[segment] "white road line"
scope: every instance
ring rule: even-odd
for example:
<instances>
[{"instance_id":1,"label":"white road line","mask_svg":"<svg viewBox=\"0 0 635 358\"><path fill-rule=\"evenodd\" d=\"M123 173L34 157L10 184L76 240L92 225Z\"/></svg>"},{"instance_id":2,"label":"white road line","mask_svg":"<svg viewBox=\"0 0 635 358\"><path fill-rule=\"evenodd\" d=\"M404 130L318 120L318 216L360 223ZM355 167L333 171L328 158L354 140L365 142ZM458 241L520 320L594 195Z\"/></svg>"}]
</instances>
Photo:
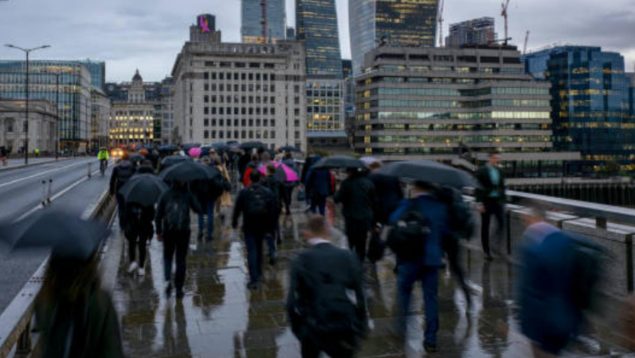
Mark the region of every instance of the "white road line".
<instances>
[{"instance_id":1,"label":"white road line","mask_svg":"<svg viewBox=\"0 0 635 358\"><path fill-rule=\"evenodd\" d=\"M83 162L85 163L77 163L62 167L38 173L30 176L17 179L6 183L0 184L0 188L14 184L27 180L41 176L46 174L49 173L61 170L71 167L81 165L85 165L89 163L87 162Z\"/></svg>"}]
</instances>

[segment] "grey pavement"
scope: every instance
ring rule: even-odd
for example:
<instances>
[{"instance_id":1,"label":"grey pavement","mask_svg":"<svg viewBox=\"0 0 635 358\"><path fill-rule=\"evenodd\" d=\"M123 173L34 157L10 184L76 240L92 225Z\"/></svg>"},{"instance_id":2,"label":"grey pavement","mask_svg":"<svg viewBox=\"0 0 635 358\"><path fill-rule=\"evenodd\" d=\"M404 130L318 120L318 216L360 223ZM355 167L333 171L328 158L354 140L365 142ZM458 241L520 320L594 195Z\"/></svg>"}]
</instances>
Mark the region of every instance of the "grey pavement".
<instances>
[{"instance_id":1,"label":"grey pavement","mask_svg":"<svg viewBox=\"0 0 635 358\"><path fill-rule=\"evenodd\" d=\"M7 165L3 165L0 161L0 172L3 170L19 168L25 167L24 160L23 156L19 158L15 157L7 160ZM29 156L28 162L27 166L36 165L40 165L44 163L54 162L56 161L54 157L37 157ZM63 157L59 157L58 161L66 160L71 158Z\"/></svg>"}]
</instances>

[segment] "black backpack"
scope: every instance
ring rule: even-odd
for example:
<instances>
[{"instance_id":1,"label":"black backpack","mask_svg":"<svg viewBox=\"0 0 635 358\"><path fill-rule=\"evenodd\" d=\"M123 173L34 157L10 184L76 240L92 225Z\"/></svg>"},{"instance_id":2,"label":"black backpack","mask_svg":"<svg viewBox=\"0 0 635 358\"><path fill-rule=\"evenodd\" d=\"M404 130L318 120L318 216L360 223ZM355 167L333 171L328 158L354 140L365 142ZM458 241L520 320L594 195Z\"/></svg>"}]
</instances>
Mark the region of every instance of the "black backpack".
<instances>
[{"instance_id":1,"label":"black backpack","mask_svg":"<svg viewBox=\"0 0 635 358\"><path fill-rule=\"evenodd\" d=\"M430 234L430 224L428 219L416 207L416 202L411 199L409 207L396 224L391 227L386 244L396 255L400 260L413 261L424 257L425 251L426 243Z\"/></svg>"},{"instance_id":2,"label":"black backpack","mask_svg":"<svg viewBox=\"0 0 635 358\"><path fill-rule=\"evenodd\" d=\"M179 194L173 196L166 204L165 211L165 215L163 219L163 231L167 232L184 231L189 229L190 225L190 217L189 212L190 210L188 198L186 194L177 195Z\"/></svg>"},{"instance_id":3,"label":"black backpack","mask_svg":"<svg viewBox=\"0 0 635 358\"><path fill-rule=\"evenodd\" d=\"M247 197L247 201L245 207L245 217L251 219L264 220L269 217L270 213L270 207L269 203L271 199L271 194L269 190L262 186L258 185L252 185L247 189L249 194Z\"/></svg>"}]
</instances>

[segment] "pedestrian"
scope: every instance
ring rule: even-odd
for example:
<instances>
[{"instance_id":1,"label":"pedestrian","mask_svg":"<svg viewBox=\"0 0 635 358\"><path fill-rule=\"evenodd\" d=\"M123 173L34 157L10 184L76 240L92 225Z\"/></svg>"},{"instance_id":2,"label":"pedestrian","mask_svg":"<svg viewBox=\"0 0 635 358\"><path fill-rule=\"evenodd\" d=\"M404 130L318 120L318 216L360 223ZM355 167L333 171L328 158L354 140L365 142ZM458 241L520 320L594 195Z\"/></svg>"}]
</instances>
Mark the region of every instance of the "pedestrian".
<instances>
[{"instance_id":1,"label":"pedestrian","mask_svg":"<svg viewBox=\"0 0 635 358\"><path fill-rule=\"evenodd\" d=\"M195 191L197 200L198 200L202 210L198 215L198 241L201 242L205 236L205 242L209 242L213 239L214 225L214 209L216 204L216 200L220 194L212 184L213 183L206 181L195 183L196 190ZM208 166L211 166L211 159L207 156L201 159L201 164ZM207 220L207 228L205 228L205 220Z\"/></svg>"},{"instance_id":2,"label":"pedestrian","mask_svg":"<svg viewBox=\"0 0 635 358\"><path fill-rule=\"evenodd\" d=\"M243 216L242 228L247 250L247 255L250 280L248 284L248 289L257 289L260 285L262 274L262 268L263 242L267 235L272 235L275 229L275 222L276 200L272 192L261 184L261 173L257 170L253 170L250 175L251 186L245 188L241 190L236 200L232 220L232 226L235 231L238 227L238 219Z\"/></svg>"},{"instance_id":3,"label":"pedestrian","mask_svg":"<svg viewBox=\"0 0 635 358\"><path fill-rule=\"evenodd\" d=\"M8 152L5 146L0 146L0 161L2 161L3 165L3 166L7 166L7 158Z\"/></svg>"},{"instance_id":4,"label":"pedestrian","mask_svg":"<svg viewBox=\"0 0 635 358\"><path fill-rule=\"evenodd\" d=\"M424 345L425 352L437 352L437 334L439 327L438 302L438 272L442 264L443 253L441 245L443 237L447 235L449 230L448 225L447 206L435 196L435 188L432 184L420 181L415 181L412 190L412 198L403 200L396 211L390 216L391 230L391 235L406 223L415 220L420 229L408 232L410 242L415 239L417 246L396 247L389 242L388 246L397 254L397 298L399 310L396 320L396 332L398 336L405 338L413 285L420 280L423 292L425 320Z\"/></svg>"},{"instance_id":5,"label":"pedestrian","mask_svg":"<svg viewBox=\"0 0 635 358\"><path fill-rule=\"evenodd\" d=\"M338 192L335 193L334 199L336 203L341 203L343 208L342 212L345 220L345 229L350 249L356 252L361 264L365 262L368 235L372 227L377 198L374 185L367 177L365 172L355 169L348 169L348 177L342 182Z\"/></svg>"},{"instance_id":6,"label":"pedestrian","mask_svg":"<svg viewBox=\"0 0 635 358\"><path fill-rule=\"evenodd\" d=\"M109 191L111 196L115 194L118 206L118 214L120 229L125 230L125 202L123 197L119 194L119 190L135 173L135 168L132 162L128 160L128 156L127 152L124 152L121 157L118 163L114 168L110 178Z\"/></svg>"},{"instance_id":7,"label":"pedestrian","mask_svg":"<svg viewBox=\"0 0 635 358\"><path fill-rule=\"evenodd\" d=\"M318 169L310 169L307 175L305 184L306 194L310 199L310 210L313 214L318 213L323 216L325 215L326 201L328 196L332 195L331 174L329 170L324 168L320 168Z\"/></svg>"},{"instance_id":8,"label":"pedestrian","mask_svg":"<svg viewBox=\"0 0 635 358\"><path fill-rule=\"evenodd\" d=\"M263 180L262 184L272 192L276 202L275 205L275 219L274 223L275 227L273 235L269 235L266 237L269 253L269 261L271 265L274 265L276 261L276 242L280 242L280 226L279 219L282 207L282 199L281 201L283 186L284 184L276 178L276 169L272 163L269 163L266 168L267 175Z\"/></svg>"},{"instance_id":9,"label":"pedestrian","mask_svg":"<svg viewBox=\"0 0 635 358\"><path fill-rule=\"evenodd\" d=\"M136 273L140 276L145 276L146 243L152 238L154 232L152 222L155 216L155 211L153 206L144 206L134 203L126 203L126 226L124 231L126 239L128 240L128 257L130 261L128 273L132 274ZM138 260L137 258L138 251Z\"/></svg>"},{"instance_id":10,"label":"pedestrian","mask_svg":"<svg viewBox=\"0 0 635 358\"><path fill-rule=\"evenodd\" d=\"M377 202L382 204L380 205L376 205L375 221L383 225L387 224L389 217L397 208L404 197L403 191L400 183L397 177L377 173L377 170L382 167L382 162L376 161L368 165L371 172L368 176L368 179L373 183L377 197Z\"/></svg>"},{"instance_id":11,"label":"pedestrian","mask_svg":"<svg viewBox=\"0 0 635 358\"><path fill-rule=\"evenodd\" d=\"M244 187L248 187L252 184L250 179L251 177L251 173L255 171L257 171L260 166L260 160L258 155L254 153L251 157L251 161L247 164L242 178L242 182Z\"/></svg>"},{"instance_id":12,"label":"pedestrian","mask_svg":"<svg viewBox=\"0 0 635 358\"><path fill-rule=\"evenodd\" d=\"M190 208L199 213L201 209L198 203L187 189L187 184L179 182L173 182L171 188L162 195L158 203L155 220L155 224L158 240L163 242L164 276L166 283L166 296L170 297L173 287L171 278L172 272L172 262L176 257L176 272L174 282L174 286L176 289L176 298L181 299L184 295L183 286L185 281L186 269L186 259L190 238L191 231L190 226Z\"/></svg>"},{"instance_id":13,"label":"pedestrian","mask_svg":"<svg viewBox=\"0 0 635 358\"><path fill-rule=\"evenodd\" d=\"M481 238L482 248L486 259L491 261L493 259L490 249L490 224L492 216L496 217L497 225L497 235L500 236L504 226L505 185L504 175L498 166L500 161L500 154L497 152L491 152L489 156L489 161L477 171L476 175L481 187L476 189L476 199L479 204L479 210L481 213Z\"/></svg>"},{"instance_id":14,"label":"pedestrian","mask_svg":"<svg viewBox=\"0 0 635 358\"><path fill-rule=\"evenodd\" d=\"M295 187L296 183L294 182L284 182L282 186L282 198L286 215L291 215L290 207L291 205L293 195L293 191ZM282 160L282 164L286 165L288 167L296 173L299 173L297 166L290 152L285 152Z\"/></svg>"},{"instance_id":15,"label":"pedestrian","mask_svg":"<svg viewBox=\"0 0 635 358\"><path fill-rule=\"evenodd\" d=\"M155 170L151 161L146 159L142 161L136 170L137 175L138 174L155 174Z\"/></svg>"},{"instance_id":16,"label":"pedestrian","mask_svg":"<svg viewBox=\"0 0 635 358\"><path fill-rule=\"evenodd\" d=\"M331 231L326 219L322 216L315 215L310 217L303 235L310 247L298 255L291 264L289 288L286 306L292 331L301 343L301 353L303 358L317 358L322 351L332 357L352 357L358 348L360 342L366 335L368 327L365 299L363 289L362 267L352 252L338 248L331 244Z\"/></svg>"}]
</instances>

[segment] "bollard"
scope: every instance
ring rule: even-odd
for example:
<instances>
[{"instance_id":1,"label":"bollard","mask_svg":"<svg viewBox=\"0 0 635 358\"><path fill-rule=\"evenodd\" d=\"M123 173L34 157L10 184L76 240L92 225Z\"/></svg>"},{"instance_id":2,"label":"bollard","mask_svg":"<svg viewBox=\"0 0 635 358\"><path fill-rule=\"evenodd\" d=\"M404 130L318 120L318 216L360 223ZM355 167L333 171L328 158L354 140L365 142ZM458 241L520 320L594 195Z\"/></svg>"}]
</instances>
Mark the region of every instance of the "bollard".
<instances>
[{"instance_id":1,"label":"bollard","mask_svg":"<svg viewBox=\"0 0 635 358\"><path fill-rule=\"evenodd\" d=\"M41 204L42 206L46 206L47 202L46 183L46 180L42 180L41 182L42 186L42 197Z\"/></svg>"},{"instance_id":2,"label":"bollard","mask_svg":"<svg viewBox=\"0 0 635 358\"><path fill-rule=\"evenodd\" d=\"M91 177L91 169L92 163L88 163L88 167L87 176L90 180Z\"/></svg>"},{"instance_id":3,"label":"bollard","mask_svg":"<svg viewBox=\"0 0 635 358\"><path fill-rule=\"evenodd\" d=\"M51 198L52 196L52 187L53 179L51 178L49 178L48 183L47 199L47 203L49 206L52 202Z\"/></svg>"}]
</instances>

